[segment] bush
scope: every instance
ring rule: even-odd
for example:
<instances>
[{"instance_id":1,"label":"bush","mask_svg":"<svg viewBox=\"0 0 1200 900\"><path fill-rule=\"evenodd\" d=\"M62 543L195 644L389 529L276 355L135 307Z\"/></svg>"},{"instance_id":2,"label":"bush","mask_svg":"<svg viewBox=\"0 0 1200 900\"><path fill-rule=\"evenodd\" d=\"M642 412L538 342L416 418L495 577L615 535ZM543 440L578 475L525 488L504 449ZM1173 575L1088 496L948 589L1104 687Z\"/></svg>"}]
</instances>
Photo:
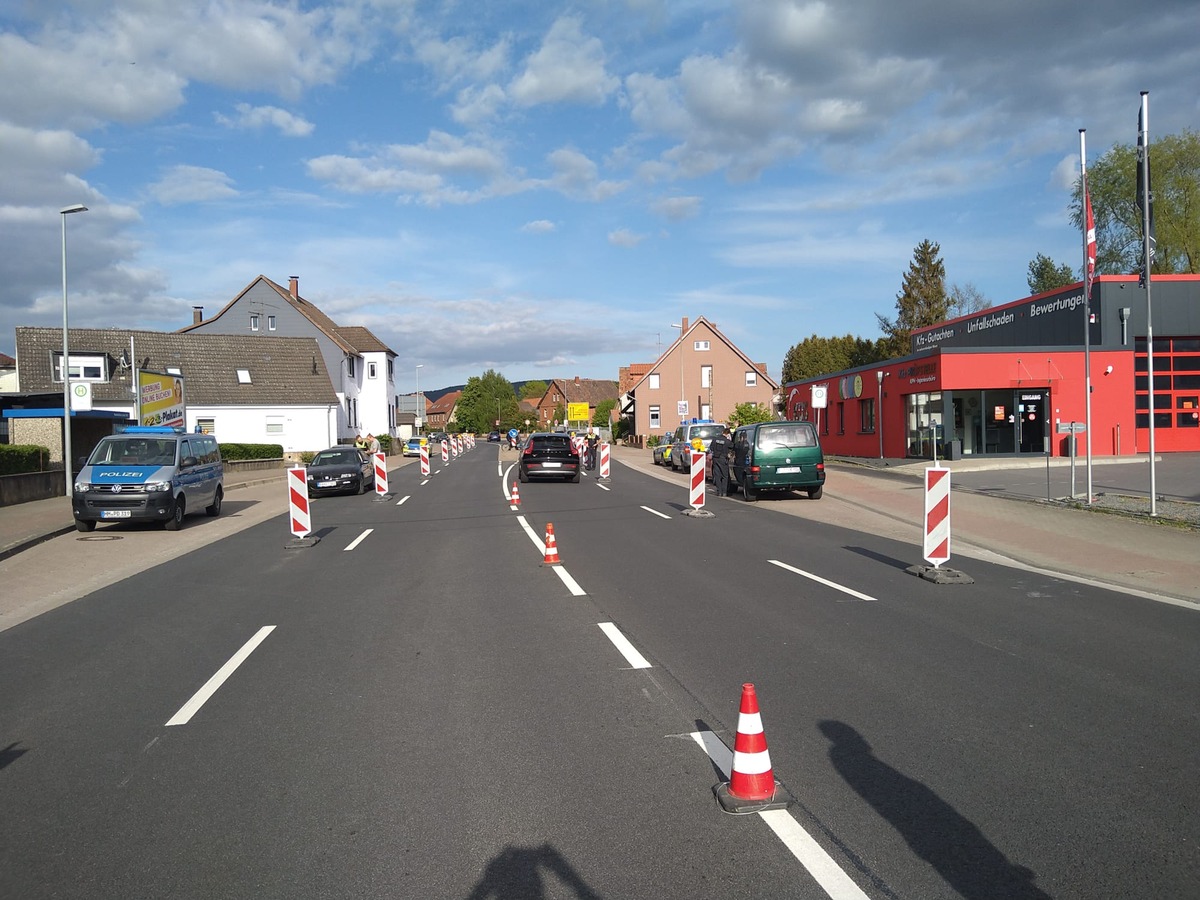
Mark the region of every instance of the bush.
<instances>
[{"instance_id":1,"label":"bush","mask_svg":"<svg viewBox=\"0 0 1200 900\"><path fill-rule=\"evenodd\" d=\"M273 459L283 459L283 446L278 444L239 443L221 443L220 447L222 458L227 461Z\"/></svg>"},{"instance_id":2,"label":"bush","mask_svg":"<svg viewBox=\"0 0 1200 900\"><path fill-rule=\"evenodd\" d=\"M377 439L380 445L380 450L385 453L390 454L393 442L391 435L378 435Z\"/></svg>"},{"instance_id":3,"label":"bush","mask_svg":"<svg viewBox=\"0 0 1200 900\"><path fill-rule=\"evenodd\" d=\"M660 436L656 435L652 435L647 438L646 443L647 448L653 448L658 446L660 442Z\"/></svg>"},{"instance_id":4,"label":"bush","mask_svg":"<svg viewBox=\"0 0 1200 900\"><path fill-rule=\"evenodd\" d=\"M48 468L49 449L45 447L36 445L0 445L0 475L19 474L44 471Z\"/></svg>"},{"instance_id":5,"label":"bush","mask_svg":"<svg viewBox=\"0 0 1200 900\"><path fill-rule=\"evenodd\" d=\"M299 455L300 462L306 466L311 463L316 454L316 451L302 451Z\"/></svg>"}]
</instances>

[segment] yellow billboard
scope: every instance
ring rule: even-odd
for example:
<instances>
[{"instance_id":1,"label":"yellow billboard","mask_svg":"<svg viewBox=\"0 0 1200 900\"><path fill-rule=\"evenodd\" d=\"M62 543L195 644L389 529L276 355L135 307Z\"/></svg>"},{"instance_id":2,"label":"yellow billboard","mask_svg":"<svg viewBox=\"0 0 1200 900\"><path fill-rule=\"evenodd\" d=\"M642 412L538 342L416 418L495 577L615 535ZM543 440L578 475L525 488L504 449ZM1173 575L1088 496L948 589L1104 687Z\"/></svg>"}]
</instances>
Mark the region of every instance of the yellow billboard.
<instances>
[{"instance_id":1,"label":"yellow billboard","mask_svg":"<svg viewBox=\"0 0 1200 900\"><path fill-rule=\"evenodd\" d=\"M186 410L184 380L183 375L138 370L138 424L144 426L164 426L186 428Z\"/></svg>"},{"instance_id":2,"label":"yellow billboard","mask_svg":"<svg viewBox=\"0 0 1200 900\"><path fill-rule=\"evenodd\" d=\"M567 418L569 422L582 421L586 422L589 418L589 403L571 402L567 406Z\"/></svg>"}]
</instances>

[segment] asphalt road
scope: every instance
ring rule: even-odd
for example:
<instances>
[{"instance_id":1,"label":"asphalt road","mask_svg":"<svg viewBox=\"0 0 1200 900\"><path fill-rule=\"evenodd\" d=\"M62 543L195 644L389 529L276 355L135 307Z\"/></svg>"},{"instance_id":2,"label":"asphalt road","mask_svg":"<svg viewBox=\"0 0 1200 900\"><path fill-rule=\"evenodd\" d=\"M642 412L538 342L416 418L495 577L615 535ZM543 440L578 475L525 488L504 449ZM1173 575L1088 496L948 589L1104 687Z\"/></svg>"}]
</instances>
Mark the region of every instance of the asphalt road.
<instances>
[{"instance_id":1,"label":"asphalt road","mask_svg":"<svg viewBox=\"0 0 1200 900\"><path fill-rule=\"evenodd\" d=\"M906 574L912 547L729 499L710 499L711 518L684 517L685 488L617 465L609 484L521 484L518 511L505 496L512 456L482 445L425 481L414 464L392 472L390 498L336 497L313 502L316 546L292 550L278 518L178 556L0 633L0 801L7 832L0 846L0 897L48 897L847 898L1200 896L1200 853L1195 834L1198 722L1195 700L1200 622L1195 611L976 561L973 585L935 586ZM710 792L735 733L741 683L755 682L775 773L796 799L788 813L733 817L721 813ZM540 541L553 522L562 566L544 566ZM197 694L241 649L245 659L210 693Z\"/></svg>"}]
</instances>

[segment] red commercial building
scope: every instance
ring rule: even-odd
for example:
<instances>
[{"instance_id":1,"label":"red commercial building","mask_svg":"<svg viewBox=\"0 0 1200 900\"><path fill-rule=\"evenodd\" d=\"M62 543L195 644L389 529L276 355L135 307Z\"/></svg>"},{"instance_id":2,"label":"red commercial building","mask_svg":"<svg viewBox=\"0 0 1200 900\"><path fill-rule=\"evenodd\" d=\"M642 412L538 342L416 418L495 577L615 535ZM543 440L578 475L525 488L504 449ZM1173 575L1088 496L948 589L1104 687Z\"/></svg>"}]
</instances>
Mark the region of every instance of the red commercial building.
<instances>
[{"instance_id":1,"label":"red commercial building","mask_svg":"<svg viewBox=\"0 0 1200 900\"><path fill-rule=\"evenodd\" d=\"M1149 301L1136 276L1099 276L1093 285L1090 305L1084 303L1082 282L913 332L910 356L783 385L784 417L816 421L826 453L858 457L919 458L976 456L1069 455L1072 433L1082 456L1086 436L1080 432L1089 425L1093 454L1105 457L1149 452L1152 409L1156 452L1200 451L1200 275L1154 276ZM1092 388L1090 422L1087 415L1085 358L1089 359ZM1152 324L1153 348L1147 347Z\"/></svg>"}]
</instances>

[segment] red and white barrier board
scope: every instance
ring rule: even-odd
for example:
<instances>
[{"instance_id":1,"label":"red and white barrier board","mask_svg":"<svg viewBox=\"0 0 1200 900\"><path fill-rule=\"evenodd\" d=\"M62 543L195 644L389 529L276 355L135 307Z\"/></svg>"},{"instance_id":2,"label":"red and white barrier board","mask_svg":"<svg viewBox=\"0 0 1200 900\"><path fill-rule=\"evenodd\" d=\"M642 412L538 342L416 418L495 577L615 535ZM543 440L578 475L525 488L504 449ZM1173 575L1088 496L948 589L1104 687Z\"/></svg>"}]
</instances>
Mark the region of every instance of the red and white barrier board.
<instances>
[{"instance_id":1,"label":"red and white barrier board","mask_svg":"<svg viewBox=\"0 0 1200 900\"><path fill-rule=\"evenodd\" d=\"M702 451L693 450L691 451L690 466L690 488L689 503L695 509L702 509L705 505L705 468L706 454Z\"/></svg>"},{"instance_id":2,"label":"red and white barrier board","mask_svg":"<svg viewBox=\"0 0 1200 900\"><path fill-rule=\"evenodd\" d=\"M308 498L306 467L294 467L287 470L291 532L296 538L304 538L312 532Z\"/></svg>"},{"instance_id":3,"label":"red and white barrier board","mask_svg":"<svg viewBox=\"0 0 1200 900\"><path fill-rule=\"evenodd\" d=\"M372 454L374 469L374 479L375 491L377 498L385 496L388 492L388 473L385 454L382 452Z\"/></svg>"},{"instance_id":4,"label":"red and white barrier board","mask_svg":"<svg viewBox=\"0 0 1200 900\"><path fill-rule=\"evenodd\" d=\"M925 469L924 537L923 546L923 557L936 568L950 559L950 472L948 468L932 467Z\"/></svg>"},{"instance_id":5,"label":"red and white barrier board","mask_svg":"<svg viewBox=\"0 0 1200 900\"><path fill-rule=\"evenodd\" d=\"M443 463L448 462L449 458L448 441L444 440L440 442L441 448L441 459Z\"/></svg>"},{"instance_id":6,"label":"red and white barrier board","mask_svg":"<svg viewBox=\"0 0 1200 900\"><path fill-rule=\"evenodd\" d=\"M610 445L606 442L600 443L600 479L608 479L610 476Z\"/></svg>"},{"instance_id":7,"label":"red and white barrier board","mask_svg":"<svg viewBox=\"0 0 1200 900\"><path fill-rule=\"evenodd\" d=\"M420 450L420 456L421 474L425 477L429 476L430 472L430 464L429 449L427 444L422 444Z\"/></svg>"}]
</instances>

